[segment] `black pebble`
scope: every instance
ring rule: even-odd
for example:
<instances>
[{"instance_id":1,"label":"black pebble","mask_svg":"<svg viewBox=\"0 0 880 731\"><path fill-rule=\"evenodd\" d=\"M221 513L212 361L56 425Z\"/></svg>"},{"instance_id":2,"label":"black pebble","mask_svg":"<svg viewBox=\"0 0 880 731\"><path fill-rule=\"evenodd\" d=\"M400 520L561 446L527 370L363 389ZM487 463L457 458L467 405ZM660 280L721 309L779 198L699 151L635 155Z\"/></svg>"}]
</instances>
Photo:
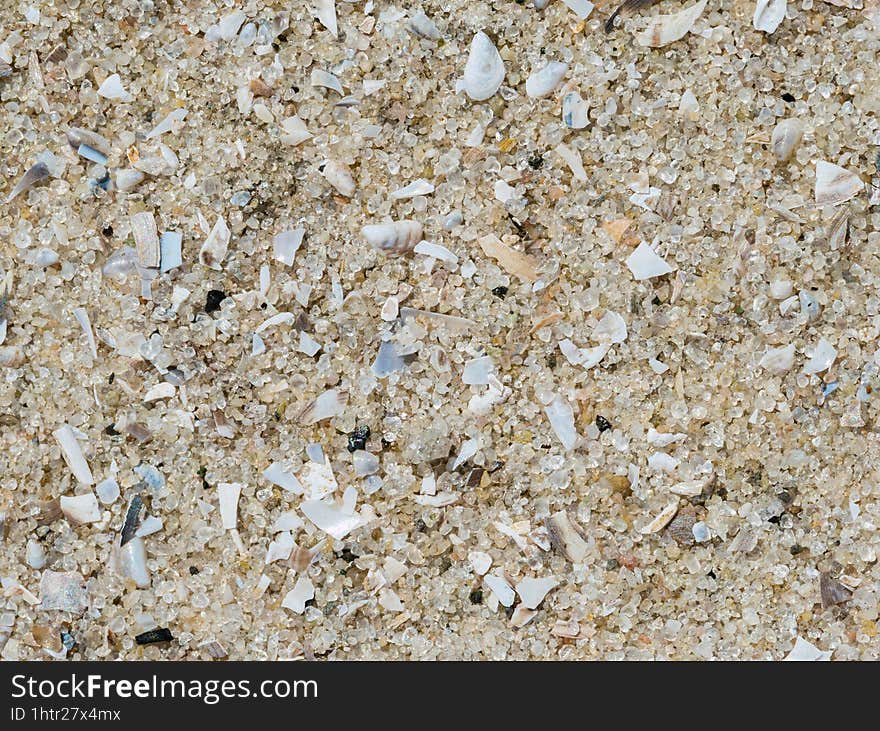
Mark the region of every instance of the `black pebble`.
<instances>
[{"instance_id":1,"label":"black pebble","mask_svg":"<svg viewBox=\"0 0 880 731\"><path fill-rule=\"evenodd\" d=\"M503 299L507 295L508 291L508 287L502 285L496 287L491 290L493 295Z\"/></svg>"},{"instance_id":2,"label":"black pebble","mask_svg":"<svg viewBox=\"0 0 880 731\"><path fill-rule=\"evenodd\" d=\"M208 291L206 299L205 312L210 313L219 310L221 302L228 296L222 291L213 289Z\"/></svg>"},{"instance_id":3,"label":"black pebble","mask_svg":"<svg viewBox=\"0 0 880 731\"><path fill-rule=\"evenodd\" d=\"M469 598L471 603L476 605L478 604L482 604L483 600L483 593L481 589L476 589L470 593Z\"/></svg>"},{"instance_id":4,"label":"black pebble","mask_svg":"<svg viewBox=\"0 0 880 731\"><path fill-rule=\"evenodd\" d=\"M173 641L174 638L170 630L166 628L162 628L160 629L151 630L140 634L135 637L135 640L138 645L143 645L161 642L166 642Z\"/></svg>"},{"instance_id":5,"label":"black pebble","mask_svg":"<svg viewBox=\"0 0 880 731\"><path fill-rule=\"evenodd\" d=\"M347 448L350 453L359 450L364 450L371 433L370 427L367 425L358 425L348 436L348 443Z\"/></svg>"},{"instance_id":6,"label":"black pebble","mask_svg":"<svg viewBox=\"0 0 880 731\"><path fill-rule=\"evenodd\" d=\"M612 427L611 423L604 417L600 415L596 415L595 423L600 433L611 429Z\"/></svg>"},{"instance_id":7,"label":"black pebble","mask_svg":"<svg viewBox=\"0 0 880 731\"><path fill-rule=\"evenodd\" d=\"M791 103L795 102L795 98L792 94L786 92L786 93L782 94L782 99L787 102Z\"/></svg>"},{"instance_id":8,"label":"black pebble","mask_svg":"<svg viewBox=\"0 0 880 731\"><path fill-rule=\"evenodd\" d=\"M190 575L196 575L200 573L200 570L195 566L191 566L190 565L189 570Z\"/></svg>"},{"instance_id":9,"label":"black pebble","mask_svg":"<svg viewBox=\"0 0 880 731\"><path fill-rule=\"evenodd\" d=\"M528 163L531 168L538 170L543 164L543 158L540 154L536 154L528 159Z\"/></svg>"}]
</instances>

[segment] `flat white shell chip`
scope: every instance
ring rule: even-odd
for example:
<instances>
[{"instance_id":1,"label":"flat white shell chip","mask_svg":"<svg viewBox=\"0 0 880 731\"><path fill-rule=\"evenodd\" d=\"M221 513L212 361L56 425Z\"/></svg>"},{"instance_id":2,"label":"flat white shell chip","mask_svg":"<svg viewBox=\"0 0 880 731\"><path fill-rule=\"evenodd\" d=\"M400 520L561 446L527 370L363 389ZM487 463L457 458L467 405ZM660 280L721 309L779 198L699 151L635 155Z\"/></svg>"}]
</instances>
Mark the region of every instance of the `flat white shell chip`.
<instances>
[{"instance_id":1,"label":"flat white shell chip","mask_svg":"<svg viewBox=\"0 0 880 731\"><path fill-rule=\"evenodd\" d=\"M341 540L352 531L364 524L359 515L346 512L342 507L332 502L320 500L310 500L302 503L300 508L304 515L316 526L336 539Z\"/></svg>"},{"instance_id":2,"label":"flat white shell chip","mask_svg":"<svg viewBox=\"0 0 880 731\"><path fill-rule=\"evenodd\" d=\"M642 241L627 259L626 263L636 280L641 281L670 273L674 270L668 265L666 261L657 254L650 245Z\"/></svg>"},{"instance_id":3,"label":"flat white shell chip","mask_svg":"<svg viewBox=\"0 0 880 731\"><path fill-rule=\"evenodd\" d=\"M821 338L814 348L812 355L808 361L804 366L803 371L805 374L812 375L822 372L830 368L836 358L837 352L831 343L824 338Z\"/></svg>"},{"instance_id":4,"label":"flat white shell chip","mask_svg":"<svg viewBox=\"0 0 880 731\"><path fill-rule=\"evenodd\" d=\"M798 636L792 649L784 659L786 661L830 661L833 651L823 651L806 640Z\"/></svg>"},{"instance_id":5,"label":"flat white shell chip","mask_svg":"<svg viewBox=\"0 0 880 731\"><path fill-rule=\"evenodd\" d=\"M301 245L305 232L304 228L299 228L282 232L274 236L273 241L274 258L288 266L293 265L296 254Z\"/></svg>"},{"instance_id":6,"label":"flat white shell chip","mask_svg":"<svg viewBox=\"0 0 880 731\"><path fill-rule=\"evenodd\" d=\"M98 95L104 98L111 100L128 101L132 99L131 95L124 89L119 73L114 73L106 78L99 87L97 91Z\"/></svg>"},{"instance_id":7,"label":"flat white shell chip","mask_svg":"<svg viewBox=\"0 0 880 731\"><path fill-rule=\"evenodd\" d=\"M483 578L484 583L492 592L501 604L506 607L511 607L515 599L515 595L514 591L503 577L491 574L487 574Z\"/></svg>"},{"instance_id":8,"label":"flat white shell chip","mask_svg":"<svg viewBox=\"0 0 880 731\"><path fill-rule=\"evenodd\" d=\"M287 593L282 601L282 607L289 609L299 614L304 613L306 602L314 598L314 587L310 579L305 576L299 576L292 590Z\"/></svg>"},{"instance_id":9,"label":"flat white shell chip","mask_svg":"<svg viewBox=\"0 0 880 731\"><path fill-rule=\"evenodd\" d=\"M516 586L516 592L520 596L523 606L529 609L536 609L544 599L548 592L558 585L558 581L551 577L540 579L528 577L520 581Z\"/></svg>"},{"instance_id":10,"label":"flat white shell chip","mask_svg":"<svg viewBox=\"0 0 880 731\"><path fill-rule=\"evenodd\" d=\"M219 503L222 526L227 530L235 529L237 526L237 520L238 504L241 492L243 486L239 483L218 483L218 489Z\"/></svg>"},{"instance_id":11,"label":"flat white shell chip","mask_svg":"<svg viewBox=\"0 0 880 731\"><path fill-rule=\"evenodd\" d=\"M61 447L63 456L69 468L79 482L86 485L94 484L94 479L88 464L82 452L75 434L70 426L66 424L52 433Z\"/></svg>"},{"instance_id":12,"label":"flat white shell chip","mask_svg":"<svg viewBox=\"0 0 880 731\"><path fill-rule=\"evenodd\" d=\"M557 394L545 408L545 412L556 435L562 443L565 450L569 451L573 449L577 442L578 436L575 426L573 409L565 398Z\"/></svg>"},{"instance_id":13,"label":"flat white shell chip","mask_svg":"<svg viewBox=\"0 0 880 731\"><path fill-rule=\"evenodd\" d=\"M477 574L482 576L487 573L492 564L492 559L489 554L481 551L470 551L468 554L468 560L473 571Z\"/></svg>"},{"instance_id":14,"label":"flat white shell chip","mask_svg":"<svg viewBox=\"0 0 880 731\"><path fill-rule=\"evenodd\" d=\"M493 369L493 364L490 356L483 356L466 362L463 370L462 377L463 383L470 385L489 385L489 377Z\"/></svg>"},{"instance_id":15,"label":"flat white shell chip","mask_svg":"<svg viewBox=\"0 0 880 731\"><path fill-rule=\"evenodd\" d=\"M304 494L304 488L296 477L285 470L280 462L273 462L269 467L264 470L262 474L265 479L287 491L296 494Z\"/></svg>"},{"instance_id":16,"label":"flat white shell chip","mask_svg":"<svg viewBox=\"0 0 880 731\"><path fill-rule=\"evenodd\" d=\"M85 494L70 497L66 496L62 496L59 501L62 512L72 523L83 524L98 522L101 518L101 511L96 496L92 493Z\"/></svg>"}]
</instances>

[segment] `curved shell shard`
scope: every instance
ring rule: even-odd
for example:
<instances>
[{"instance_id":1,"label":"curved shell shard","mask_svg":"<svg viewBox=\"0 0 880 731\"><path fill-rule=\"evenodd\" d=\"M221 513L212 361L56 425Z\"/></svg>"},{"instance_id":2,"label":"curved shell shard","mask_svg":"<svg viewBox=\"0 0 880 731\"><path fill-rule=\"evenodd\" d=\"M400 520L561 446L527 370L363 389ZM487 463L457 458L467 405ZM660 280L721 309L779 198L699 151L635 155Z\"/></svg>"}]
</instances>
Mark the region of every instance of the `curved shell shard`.
<instances>
[{"instance_id":1,"label":"curved shell shard","mask_svg":"<svg viewBox=\"0 0 880 731\"><path fill-rule=\"evenodd\" d=\"M369 245L378 250L388 254L400 254L410 252L422 240L423 228L421 223L411 220L405 220L384 224L375 224L364 226L361 230L362 235Z\"/></svg>"},{"instance_id":2,"label":"curved shell shard","mask_svg":"<svg viewBox=\"0 0 880 731\"><path fill-rule=\"evenodd\" d=\"M773 153L779 160L784 161L790 158L794 150L800 142L803 134L803 127L801 123L798 119L791 118L780 121L773 130L771 137L771 149Z\"/></svg>"},{"instance_id":3,"label":"curved shell shard","mask_svg":"<svg viewBox=\"0 0 880 731\"><path fill-rule=\"evenodd\" d=\"M323 167L322 174L331 186L340 194L349 198L354 195L356 188L356 184L352 174L346 164L331 160L326 162Z\"/></svg>"},{"instance_id":4,"label":"curved shell shard","mask_svg":"<svg viewBox=\"0 0 880 731\"><path fill-rule=\"evenodd\" d=\"M497 49L489 37L481 30L474 36L464 71L463 80L464 90L471 99L477 101L483 101L492 97L498 90L505 77L505 69L503 61Z\"/></svg>"},{"instance_id":5,"label":"curved shell shard","mask_svg":"<svg viewBox=\"0 0 880 731\"><path fill-rule=\"evenodd\" d=\"M674 14L661 15L653 19L645 29L636 36L636 40L640 45L648 47L662 47L681 39L689 32L706 7L708 0L702 0L694 5Z\"/></svg>"},{"instance_id":6,"label":"curved shell shard","mask_svg":"<svg viewBox=\"0 0 880 731\"><path fill-rule=\"evenodd\" d=\"M820 160L816 163L815 200L819 206L837 205L851 199L863 190L865 184L857 175L837 165Z\"/></svg>"},{"instance_id":7,"label":"curved shell shard","mask_svg":"<svg viewBox=\"0 0 880 731\"><path fill-rule=\"evenodd\" d=\"M526 92L529 97L534 98L540 98L548 96L558 87L568 70L568 64L557 62L550 62L541 69L532 73L526 81Z\"/></svg>"},{"instance_id":8,"label":"curved shell shard","mask_svg":"<svg viewBox=\"0 0 880 731\"><path fill-rule=\"evenodd\" d=\"M757 30L772 34L778 27L785 17L787 8L787 0L757 0L757 4L755 10L753 18L753 27Z\"/></svg>"}]
</instances>

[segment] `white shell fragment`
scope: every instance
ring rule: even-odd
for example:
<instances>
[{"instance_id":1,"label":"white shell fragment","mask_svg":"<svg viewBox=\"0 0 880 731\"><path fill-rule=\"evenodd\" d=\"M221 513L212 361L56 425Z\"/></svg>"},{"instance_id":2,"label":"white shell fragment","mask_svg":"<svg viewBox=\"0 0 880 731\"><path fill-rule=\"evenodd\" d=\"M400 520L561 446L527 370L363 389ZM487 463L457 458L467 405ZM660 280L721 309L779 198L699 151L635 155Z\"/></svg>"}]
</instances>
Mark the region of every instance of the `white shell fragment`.
<instances>
[{"instance_id":1,"label":"white shell fragment","mask_svg":"<svg viewBox=\"0 0 880 731\"><path fill-rule=\"evenodd\" d=\"M656 452L648 456L648 466L654 471L673 473L679 465L679 460L672 456L664 452Z\"/></svg>"},{"instance_id":2,"label":"white shell fragment","mask_svg":"<svg viewBox=\"0 0 880 731\"><path fill-rule=\"evenodd\" d=\"M106 78L97 91L98 95L109 100L129 101L133 98L124 88L119 73L114 73Z\"/></svg>"},{"instance_id":3,"label":"white shell fragment","mask_svg":"<svg viewBox=\"0 0 880 731\"><path fill-rule=\"evenodd\" d=\"M789 371L792 367L794 362L795 350L794 343L789 345L771 349L766 352L760 360L759 365L772 373L783 374Z\"/></svg>"},{"instance_id":4,"label":"white shell fragment","mask_svg":"<svg viewBox=\"0 0 880 731\"><path fill-rule=\"evenodd\" d=\"M390 193L390 198L397 200L410 198L427 195L434 192L435 188L431 182L423 178L418 178L407 185Z\"/></svg>"},{"instance_id":5,"label":"white shell fragment","mask_svg":"<svg viewBox=\"0 0 880 731\"><path fill-rule=\"evenodd\" d=\"M161 251L158 233L153 213L143 211L130 216L131 231L134 239L140 265L145 268L159 268L161 261Z\"/></svg>"},{"instance_id":6,"label":"white shell fragment","mask_svg":"<svg viewBox=\"0 0 880 731\"><path fill-rule=\"evenodd\" d=\"M93 359L97 359L97 347L89 316L85 308L80 307L73 309L73 313L84 333L86 337L90 352ZM0 327L5 328L5 320L0 325ZM0 342L2 342L2 337L0 337Z\"/></svg>"},{"instance_id":7,"label":"white shell fragment","mask_svg":"<svg viewBox=\"0 0 880 731\"><path fill-rule=\"evenodd\" d=\"M636 280L641 281L670 273L674 270L668 265L666 261L657 254L650 245L642 241L627 259L626 263Z\"/></svg>"},{"instance_id":8,"label":"white shell fragment","mask_svg":"<svg viewBox=\"0 0 880 731\"><path fill-rule=\"evenodd\" d=\"M314 587L310 579L305 576L299 576L292 590L287 593L282 601L281 606L301 615L305 610L305 606L306 602L314 598Z\"/></svg>"},{"instance_id":9,"label":"white shell fragment","mask_svg":"<svg viewBox=\"0 0 880 731\"><path fill-rule=\"evenodd\" d=\"M803 370L804 374L813 375L829 369L836 359L837 351L829 341L822 337L816 345L810 358L804 366Z\"/></svg>"},{"instance_id":10,"label":"white shell fragment","mask_svg":"<svg viewBox=\"0 0 880 731\"><path fill-rule=\"evenodd\" d=\"M473 101L483 101L490 98L498 91L505 76L505 69L503 61L497 49L487 34L480 30L474 37L471 44L468 58L464 69L463 82L465 92Z\"/></svg>"},{"instance_id":11,"label":"white shell fragment","mask_svg":"<svg viewBox=\"0 0 880 731\"><path fill-rule=\"evenodd\" d=\"M101 511L96 496L92 493L88 493L71 497L63 496L59 500L62 512L68 520L75 524L86 524L100 521L101 517Z\"/></svg>"},{"instance_id":12,"label":"white shell fragment","mask_svg":"<svg viewBox=\"0 0 880 731\"><path fill-rule=\"evenodd\" d=\"M234 39L246 18L245 13L240 10L236 10L226 14L220 18L219 22L207 28L205 34L206 41L215 42L219 40L230 41Z\"/></svg>"},{"instance_id":13,"label":"white shell fragment","mask_svg":"<svg viewBox=\"0 0 880 731\"><path fill-rule=\"evenodd\" d=\"M576 179L583 182L587 180L587 176L586 171L583 166L581 155L576 149L571 146L563 144L559 144L554 148L556 153L560 156L567 165Z\"/></svg>"},{"instance_id":14,"label":"white shell fragment","mask_svg":"<svg viewBox=\"0 0 880 731\"><path fill-rule=\"evenodd\" d=\"M574 523L565 511L560 511L545 519L551 545L561 552L568 560L574 563L580 563L585 560L589 552L589 545L582 535L582 528Z\"/></svg>"},{"instance_id":15,"label":"white shell fragment","mask_svg":"<svg viewBox=\"0 0 880 731\"><path fill-rule=\"evenodd\" d=\"M159 242L160 250L160 269L162 273L167 272L182 266L182 233L174 231L166 231L161 234Z\"/></svg>"},{"instance_id":16,"label":"white shell fragment","mask_svg":"<svg viewBox=\"0 0 880 731\"><path fill-rule=\"evenodd\" d=\"M340 194L346 197L352 197L356 189L356 185L353 176L349 167L343 163L337 161L329 160L324 163L321 173L331 186Z\"/></svg>"},{"instance_id":17,"label":"white shell fragment","mask_svg":"<svg viewBox=\"0 0 880 731\"><path fill-rule=\"evenodd\" d=\"M113 171L116 189L123 191L128 191L132 190L140 184L146 177L145 173L139 170L127 168L120 168Z\"/></svg>"},{"instance_id":18,"label":"white shell fragment","mask_svg":"<svg viewBox=\"0 0 880 731\"><path fill-rule=\"evenodd\" d=\"M330 389L319 396L304 408L299 417L299 422L304 425L309 425L338 415L343 412L348 401L348 392L335 389Z\"/></svg>"},{"instance_id":19,"label":"white shell fragment","mask_svg":"<svg viewBox=\"0 0 880 731\"><path fill-rule=\"evenodd\" d=\"M218 492L219 506L222 525L225 530L234 530L237 526L238 503L243 485L239 483L218 483Z\"/></svg>"},{"instance_id":20,"label":"white shell fragment","mask_svg":"<svg viewBox=\"0 0 880 731\"><path fill-rule=\"evenodd\" d=\"M340 505L330 501L320 500L310 500L302 503L300 507L303 514L316 526L336 539L341 540L352 531L362 526L364 522L359 514L346 512Z\"/></svg>"},{"instance_id":21,"label":"white shell fragment","mask_svg":"<svg viewBox=\"0 0 880 731\"><path fill-rule=\"evenodd\" d=\"M440 40L441 34L435 23L420 9L410 16L408 25L408 29L416 35L426 40Z\"/></svg>"},{"instance_id":22,"label":"white shell fragment","mask_svg":"<svg viewBox=\"0 0 880 731\"><path fill-rule=\"evenodd\" d=\"M762 31L768 33L773 33L778 27L785 17L787 6L787 0L757 0L756 6L753 18L753 25L756 30Z\"/></svg>"},{"instance_id":23,"label":"white shell fragment","mask_svg":"<svg viewBox=\"0 0 880 731\"><path fill-rule=\"evenodd\" d=\"M177 108L171 112L145 136L145 139L151 139L159 136L169 131L176 134L183 126L183 121L187 114L187 109L183 108Z\"/></svg>"},{"instance_id":24,"label":"white shell fragment","mask_svg":"<svg viewBox=\"0 0 880 731\"><path fill-rule=\"evenodd\" d=\"M316 16L321 23L334 37L338 35L338 30L335 0L313 0L314 7Z\"/></svg>"},{"instance_id":25,"label":"white shell fragment","mask_svg":"<svg viewBox=\"0 0 880 731\"><path fill-rule=\"evenodd\" d=\"M641 529L640 532L645 535L657 533L669 524L675 516L678 510L679 502L677 498L660 511L658 515Z\"/></svg>"},{"instance_id":26,"label":"white shell fragment","mask_svg":"<svg viewBox=\"0 0 880 731\"><path fill-rule=\"evenodd\" d=\"M280 138L281 142L288 145L295 146L300 144L314 136L309 132L304 123L297 115L283 119L280 124L282 131Z\"/></svg>"},{"instance_id":27,"label":"white shell fragment","mask_svg":"<svg viewBox=\"0 0 880 731\"><path fill-rule=\"evenodd\" d=\"M628 336L626 323L622 316L608 309L592 332L592 338L600 342L607 342L611 344L618 344L624 342Z\"/></svg>"},{"instance_id":28,"label":"white shell fragment","mask_svg":"<svg viewBox=\"0 0 880 731\"><path fill-rule=\"evenodd\" d=\"M468 554L468 561L474 573L481 576L487 573L492 564L492 559L490 555L482 551L470 551Z\"/></svg>"},{"instance_id":29,"label":"white shell fragment","mask_svg":"<svg viewBox=\"0 0 880 731\"><path fill-rule=\"evenodd\" d=\"M580 366L586 369L589 369L598 365L610 349L610 344L604 343L594 347L588 348L579 348L569 339L563 339L559 344L560 350L570 364Z\"/></svg>"},{"instance_id":30,"label":"white shell fragment","mask_svg":"<svg viewBox=\"0 0 880 731\"><path fill-rule=\"evenodd\" d=\"M834 651L823 651L811 643L797 635L794 645L788 655L783 659L786 661L829 661Z\"/></svg>"},{"instance_id":31,"label":"white shell fragment","mask_svg":"<svg viewBox=\"0 0 880 731\"><path fill-rule=\"evenodd\" d=\"M562 100L562 119L566 127L573 129L581 129L587 126L588 122L588 104L576 90L565 94Z\"/></svg>"},{"instance_id":32,"label":"white shell fragment","mask_svg":"<svg viewBox=\"0 0 880 731\"><path fill-rule=\"evenodd\" d=\"M225 258L231 237L231 233L223 217L219 216L215 224L201 248L199 255L200 263L212 269L219 271L222 269L221 264Z\"/></svg>"},{"instance_id":33,"label":"white shell fragment","mask_svg":"<svg viewBox=\"0 0 880 731\"><path fill-rule=\"evenodd\" d=\"M506 607L512 606L516 596L513 590L509 584L503 577L492 574L486 574L483 578L484 585L490 589L497 599L500 604Z\"/></svg>"},{"instance_id":34,"label":"white shell fragment","mask_svg":"<svg viewBox=\"0 0 880 731\"><path fill-rule=\"evenodd\" d=\"M536 281L538 277L537 263L530 255L522 253L506 244L494 234L490 234L478 239L477 243L486 255L496 260L505 271L516 276L526 282L532 283Z\"/></svg>"},{"instance_id":35,"label":"white shell fragment","mask_svg":"<svg viewBox=\"0 0 880 731\"><path fill-rule=\"evenodd\" d=\"M468 385L489 385L490 381L490 375L493 370L493 364L490 356L483 356L466 362L462 374L462 382Z\"/></svg>"},{"instance_id":36,"label":"white shell fragment","mask_svg":"<svg viewBox=\"0 0 880 731\"><path fill-rule=\"evenodd\" d=\"M314 69L311 74L311 82L312 86L317 86L331 89L336 92L341 96L344 96L344 90L338 78L334 75L322 69Z\"/></svg>"},{"instance_id":37,"label":"white shell fragment","mask_svg":"<svg viewBox=\"0 0 880 731\"><path fill-rule=\"evenodd\" d=\"M568 64L560 62L550 62L541 69L535 71L527 78L525 87L527 95L532 98L542 98L551 94L561 83L568 70Z\"/></svg>"},{"instance_id":38,"label":"white shell fragment","mask_svg":"<svg viewBox=\"0 0 880 731\"><path fill-rule=\"evenodd\" d=\"M683 38L691 29L706 7L708 0L699 0L701 1L677 13L660 15L652 19L646 28L636 35L636 40L640 45L648 47L662 47Z\"/></svg>"},{"instance_id":39,"label":"white shell fragment","mask_svg":"<svg viewBox=\"0 0 880 731\"><path fill-rule=\"evenodd\" d=\"M572 450L577 443L578 435L575 426L573 409L565 398L557 394L551 402L545 406L545 411L554 432L561 442L566 451Z\"/></svg>"},{"instance_id":40,"label":"white shell fragment","mask_svg":"<svg viewBox=\"0 0 880 731\"><path fill-rule=\"evenodd\" d=\"M292 266L294 262L295 256L301 245L305 232L304 228L299 228L292 230L282 232L273 237L273 246L275 259L288 266Z\"/></svg>"},{"instance_id":41,"label":"white shell fragment","mask_svg":"<svg viewBox=\"0 0 880 731\"><path fill-rule=\"evenodd\" d=\"M26 191L38 183L48 178L50 174L48 166L43 162L38 162L28 169L6 198L6 203L9 203L22 193Z\"/></svg>"},{"instance_id":42,"label":"white shell fragment","mask_svg":"<svg viewBox=\"0 0 880 731\"><path fill-rule=\"evenodd\" d=\"M136 536L124 544L119 550L118 559L119 571L121 575L132 580L138 588L149 588L151 581L151 577L147 564L146 547L142 537Z\"/></svg>"},{"instance_id":43,"label":"white shell fragment","mask_svg":"<svg viewBox=\"0 0 880 731\"><path fill-rule=\"evenodd\" d=\"M371 247L388 254L402 254L413 250L416 244L422 240L423 229L421 223L411 220L404 220L385 224L373 224L362 227L361 234Z\"/></svg>"},{"instance_id":44,"label":"white shell fragment","mask_svg":"<svg viewBox=\"0 0 880 731\"><path fill-rule=\"evenodd\" d=\"M285 470L280 462L274 462L262 472L263 477L276 485L289 492L300 495L304 493L303 487L297 478Z\"/></svg>"},{"instance_id":45,"label":"white shell fragment","mask_svg":"<svg viewBox=\"0 0 880 731\"><path fill-rule=\"evenodd\" d=\"M680 114L686 119L693 122L698 121L700 116L700 105L692 90L688 89L681 95L678 109Z\"/></svg>"},{"instance_id":46,"label":"white shell fragment","mask_svg":"<svg viewBox=\"0 0 880 731\"><path fill-rule=\"evenodd\" d=\"M445 247L439 244L422 240L414 247L413 252L418 254L422 254L446 263L454 267L458 264L458 258L455 254Z\"/></svg>"},{"instance_id":47,"label":"white shell fragment","mask_svg":"<svg viewBox=\"0 0 880 731\"><path fill-rule=\"evenodd\" d=\"M563 0L564 4L578 16L582 20L586 19L590 14L594 8L594 4L587 0Z\"/></svg>"},{"instance_id":48,"label":"white shell fragment","mask_svg":"<svg viewBox=\"0 0 880 731\"><path fill-rule=\"evenodd\" d=\"M815 193L815 201L818 206L837 205L851 199L864 190L864 183L857 175L837 165L819 160L816 164Z\"/></svg>"},{"instance_id":49,"label":"white shell fragment","mask_svg":"<svg viewBox=\"0 0 880 731\"><path fill-rule=\"evenodd\" d=\"M554 578L550 577L539 579L528 577L520 581L516 586L516 592L520 597L523 606L529 609L537 609L548 593L560 583Z\"/></svg>"},{"instance_id":50,"label":"white shell fragment","mask_svg":"<svg viewBox=\"0 0 880 731\"><path fill-rule=\"evenodd\" d=\"M458 453L451 470L455 471L479 452L480 443L478 439L468 439L463 442Z\"/></svg>"},{"instance_id":51,"label":"white shell fragment","mask_svg":"<svg viewBox=\"0 0 880 731\"><path fill-rule=\"evenodd\" d=\"M41 543L33 539L28 539L26 546L26 563L32 568L39 570L46 564L46 553Z\"/></svg>"},{"instance_id":52,"label":"white shell fragment","mask_svg":"<svg viewBox=\"0 0 880 731\"><path fill-rule=\"evenodd\" d=\"M109 478L99 483L95 488L98 499L105 505L114 503L120 496L121 492L118 483L113 478Z\"/></svg>"},{"instance_id":53,"label":"white shell fragment","mask_svg":"<svg viewBox=\"0 0 880 731\"><path fill-rule=\"evenodd\" d=\"M83 454L75 434L70 426L66 424L53 432L53 435L60 445L64 459L73 474L79 482L85 485L91 485L95 482L88 464Z\"/></svg>"},{"instance_id":54,"label":"white shell fragment","mask_svg":"<svg viewBox=\"0 0 880 731\"><path fill-rule=\"evenodd\" d=\"M51 611L64 611L79 614L86 610L88 606L88 596L86 583L82 576L75 572L58 572L47 570L42 575L40 582L40 609Z\"/></svg>"},{"instance_id":55,"label":"white shell fragment","mask_svg":"<svg viewBox=\"0 0 880 731\"><path fill-rule=\"evenodd\" d=\"M175 394L176 389L174 385L168 382L162 382L155 385L148 390L144 396L144 401L147 403L163 399L172 398Z\"/></svg>"}]
</instances>

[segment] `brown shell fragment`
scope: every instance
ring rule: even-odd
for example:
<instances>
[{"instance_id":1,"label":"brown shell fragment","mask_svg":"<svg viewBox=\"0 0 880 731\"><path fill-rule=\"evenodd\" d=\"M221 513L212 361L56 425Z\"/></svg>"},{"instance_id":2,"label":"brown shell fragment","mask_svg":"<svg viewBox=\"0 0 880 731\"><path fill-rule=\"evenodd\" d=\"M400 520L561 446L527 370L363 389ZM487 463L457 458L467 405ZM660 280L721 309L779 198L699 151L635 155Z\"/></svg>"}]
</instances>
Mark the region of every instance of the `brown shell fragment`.
<instances>
[{"instance_id":1,"label":"brown shell fragment","mask_svg":"<svg viewBox=\"0 0 880 731\"><path fill-rule=\"evenodd\" d=\"M852 598L852 592L839 581L835 579L827 572L820 573L820 596L823 610L833 605L845 603Z\"/></svg>"},{"instance_id":2,"label":"brown shell fragment","mask_svg":"<svg viewBox=\"0 0 880 731\"><path fill-rule=\"evenodd\" d=\"M479 239L477 243L486 255L496 260L504 270L529 283L534 283L538 278L538 270L537 263L534 258L511 247L506 244L494 234L489 234Z\"/></svg>"},{"instance_id":3,"label":"brown shell fragment","mask_svg":"<svg viewBox=\"0 0 880 731\"><path fill-rule=\"evenodd\" d=\"M562 554L570 561L574 563L583 562L588 555L590 546L585 539L583 528L572 520L565 511L559 511L546 519L545 523L552 547Z\"/></svg>"}]
</instances>

